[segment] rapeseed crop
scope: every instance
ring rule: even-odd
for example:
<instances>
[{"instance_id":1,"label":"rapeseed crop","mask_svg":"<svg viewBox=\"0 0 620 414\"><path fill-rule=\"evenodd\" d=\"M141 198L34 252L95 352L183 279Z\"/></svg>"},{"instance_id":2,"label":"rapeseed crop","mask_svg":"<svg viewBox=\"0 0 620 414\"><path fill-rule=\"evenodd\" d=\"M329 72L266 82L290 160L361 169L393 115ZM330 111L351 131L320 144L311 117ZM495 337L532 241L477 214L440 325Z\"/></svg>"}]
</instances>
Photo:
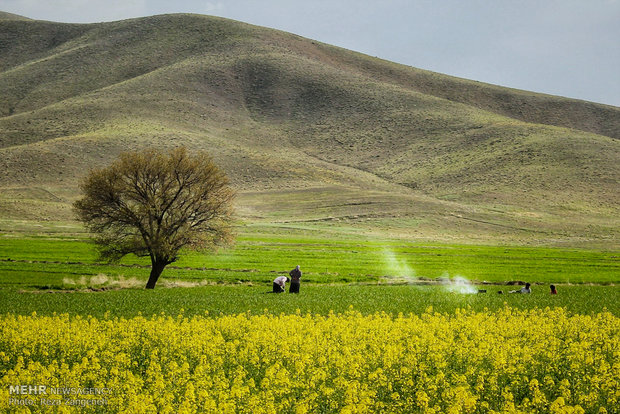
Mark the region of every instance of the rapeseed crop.
<instances>
[{"instance_id":1,"label":"rapeseed crop","mask_svg":"<svg viewBox=\"0 0 620 414\"><path fill-rule=\"evenodd\" d=\"M613 413L620 404L620 318L606 312L588 315L571 314L564 308L519 310L507 307L496 311L459 310L449 314L428 310L420 315L375 313L367 316L352 309L344 313L321 315L296 313L275 315L268 312L261 314L170 316L163 314L150 317L119 318L106 316L101 318L62 315L44 316L18 316L8 314L0 317L0 412L25 412L218 413L378 413L382 412L423 413ZM106 390L103 394L88 393L79 397L85 401L79 408L65 402L66 396L48 393L14 394L22 385L51 389ZM27 398L35 402L30 406L20 405L16 400Z\"/></svg>"}]
</instances>

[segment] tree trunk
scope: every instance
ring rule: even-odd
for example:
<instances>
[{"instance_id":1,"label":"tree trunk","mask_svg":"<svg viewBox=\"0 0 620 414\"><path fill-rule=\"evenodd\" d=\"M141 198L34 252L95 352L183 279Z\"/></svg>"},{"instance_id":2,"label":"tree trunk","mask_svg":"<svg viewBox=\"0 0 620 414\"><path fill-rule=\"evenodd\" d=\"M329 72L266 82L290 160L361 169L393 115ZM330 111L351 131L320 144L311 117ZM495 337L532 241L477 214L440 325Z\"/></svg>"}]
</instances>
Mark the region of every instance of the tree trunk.
<instances>
[{"instance_id":1,"label":"tree trunk","mask_svg":"<svg viewBox=\"0 0 620 414\"><path fill-rule=\"evenodd\" d=\"M152 267L151 271L150 276L146 285L146 289L154 289L157 281L159 277L168 263L165 261L156 261L152 263Z\"/></svg>"}]
</instances>

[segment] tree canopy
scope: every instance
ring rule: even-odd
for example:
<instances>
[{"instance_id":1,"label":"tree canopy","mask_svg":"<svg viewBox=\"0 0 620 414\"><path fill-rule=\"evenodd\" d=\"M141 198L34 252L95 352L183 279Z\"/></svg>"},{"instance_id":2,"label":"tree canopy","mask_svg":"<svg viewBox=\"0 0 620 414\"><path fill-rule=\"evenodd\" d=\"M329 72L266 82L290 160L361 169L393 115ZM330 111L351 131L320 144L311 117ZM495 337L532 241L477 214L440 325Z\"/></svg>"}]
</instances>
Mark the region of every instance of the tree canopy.
<instances>
[{"instance_id":1,"label":"tree canopy","mask_svg":"<svg viewBox=\"0 0 620 414\"><path fill-rule=\"evenodd\" d=\"M232 240L231 229L234 193L224 172L214 164L209 155L201 151L191 154L184 148L178 148L167 153L152 149L121 154L118 160L106 168L91 171L79 186L85 195L73 205L79 218L95 236L95 240L102 258L115 261L128 254L151 257L152 270L146 287L153 288L166 265L176 261L182 248L206 249Z\"/></svg>"}]
</instances>

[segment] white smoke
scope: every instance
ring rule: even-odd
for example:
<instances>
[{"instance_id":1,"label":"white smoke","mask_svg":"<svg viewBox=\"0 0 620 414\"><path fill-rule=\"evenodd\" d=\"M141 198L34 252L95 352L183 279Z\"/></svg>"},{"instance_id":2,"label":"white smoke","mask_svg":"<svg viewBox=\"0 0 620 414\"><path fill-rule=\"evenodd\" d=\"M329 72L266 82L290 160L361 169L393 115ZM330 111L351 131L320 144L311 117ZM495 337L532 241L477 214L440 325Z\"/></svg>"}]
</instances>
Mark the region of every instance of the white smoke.
<instances>
[{"instance_id":1,"label":"white smoke","mask_svg":"<svg viewBox=\"0 0 620 414\"><path fill-rule=\"evenodd\" d=\"M445 273L440 279L444 286L447 291L456 293L465 294L473 294L478 292L478 290L469 280L462 276L458 275L451 278L450 279L449 274Z\"/></svg>"},{"instance_id":2,"label":"white smoke","mask_svg":"<svg viewBox=\"0 0 620 414\"><path fill-rule=\"evenodd\" d=\"M413 284L428 283L429 279L424 278L420 279L416 276L416 271L410 267L406 260L398 257L392 250L384 249L383 254L383 258L387 275L381 276L381 281L385 283L402 283ZM447 272L436 280L441 284L446 291L454 293L465 294L473 294L478 293L478 289L466 278L458 274L452 277Z\"/></svg>"},{"instance_id":3,"label":"white smoke","mask_svg":"<svg viewBox=\"0 0 620 414\"><path fill-rule=\"evenodd\" d=\"M383 257L386 269L386 275L382 277L382 279L391 283L415 283L417 279L415 270L411 268L405 260L398 258L394 252L388 249L384 249L383 253Z\"/></svg>"}]
</instances>

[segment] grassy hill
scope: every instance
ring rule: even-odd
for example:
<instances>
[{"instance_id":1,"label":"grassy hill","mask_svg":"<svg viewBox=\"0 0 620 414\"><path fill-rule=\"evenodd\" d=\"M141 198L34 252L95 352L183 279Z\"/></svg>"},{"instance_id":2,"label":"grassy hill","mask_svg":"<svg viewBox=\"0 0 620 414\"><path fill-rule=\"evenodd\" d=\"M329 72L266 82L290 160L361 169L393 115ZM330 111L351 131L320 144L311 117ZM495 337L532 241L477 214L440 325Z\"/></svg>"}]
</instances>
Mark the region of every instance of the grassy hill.
<instances>
[{"instance_id":1,"label":"grassy hill","mask_svg":"<svg viewBox=\"0 0 620 414\"><path fill-rule=\"evenodd\" d=\"M0 20L32 20L28 18L23 16L22 16L6 12L0 11Z\"/></svg>"},{"instance_id":2,"label":"grassy hill","mask_svg":"<svg viewBox=\"0 0 620 414\"><path fill-rule=\"evenodd\" d=\"M122 151L152 146L170 148L179 145L208 150L228 173L239 190L238 211L244 223L303 229L414 238L487 242L558 243L617 246L619 222L620 108L483 84L400 65L278 31L219 18L196 15L166 15L108 23L82 25L11 19L0 16L0 172L0 227L9 228L19 221L71 221L70 202L78 196L77 184L88 168L106 165Z\"/></svg>"}]
</instances>

